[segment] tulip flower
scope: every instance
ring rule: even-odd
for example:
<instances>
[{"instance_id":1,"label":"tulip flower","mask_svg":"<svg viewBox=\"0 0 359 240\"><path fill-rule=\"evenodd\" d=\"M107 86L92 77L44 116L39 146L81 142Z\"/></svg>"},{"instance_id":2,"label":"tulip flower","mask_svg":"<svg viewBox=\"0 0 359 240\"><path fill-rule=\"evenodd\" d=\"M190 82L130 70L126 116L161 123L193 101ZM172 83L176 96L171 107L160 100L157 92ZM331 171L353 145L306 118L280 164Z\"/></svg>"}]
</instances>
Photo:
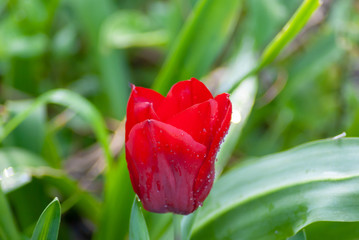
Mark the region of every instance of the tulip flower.
<instances>
[{"instance_id":1,"label":"tulip flower","mask_svg":"<svg viewBox=\"0 0 359 240\"><path fill-rule=\"evenodd\" d=\"M229 128L232 110L229 94L223 93L214 98L205 85L197 79L193 79L179 82L172 87L166 97L150 89L132 86L132 92L130 96L127 108L126 135L126 159L133 188L146 210L158 213L171 212L184 215L191 213L200 206L208 195L213 184L215 159L221 143Z\"/></svg>"}]
</instances>

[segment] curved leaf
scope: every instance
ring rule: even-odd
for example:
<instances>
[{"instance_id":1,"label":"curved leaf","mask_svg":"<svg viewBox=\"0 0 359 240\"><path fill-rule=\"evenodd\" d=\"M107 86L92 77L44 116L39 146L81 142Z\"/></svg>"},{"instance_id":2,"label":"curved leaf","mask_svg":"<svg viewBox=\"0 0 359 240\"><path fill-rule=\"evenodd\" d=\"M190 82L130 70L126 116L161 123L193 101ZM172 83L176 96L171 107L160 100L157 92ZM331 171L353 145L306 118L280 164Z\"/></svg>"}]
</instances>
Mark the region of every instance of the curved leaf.
<instances>
[{"instance_id":1,"label":"curved leaf","mask_svg":"<svg viewBox=\"0 0 359 240\"><path fill-rule=\"evenodd\" d=\"M32 236L30 240L56 240L58 235L59 228L61 217L61 209L60 204L57 198L55 198L45 209L42 213L37 223Z\"/></svg>"},{"instance_id":2,"label":"curved leaf","mask_svg":"<svg viewBox=\"0 0 359 240\"><path fill-rule=\"evenodd\" d=\"M90 124L93 129L104 152L109 167L113 161L109 147L107 129L104 121L99 111L88 101L84 98L77 94L71 91L63 89L58 89L56 90L52 90L38 97L34 103L21 113L17 115L1 128L0 129L0 143L21 123L33 112L39 107L49 103L58 104L68 108L74 111L82 117L86 121Z\"/></svg>"},{"instance_id":3,"label":"curved leaf","mask_svg":"<svg viewBox=\"0 0 359 240\"><path fill-rule=\"evenodd\" d=\"M285 152L264 157L260 159L246 162L223 176L217 181L210 195L198 215L193 231L192 239L284 239L290 237L309 224L320 221L359 221L359 163L359 138L349 139L323 140L303 145Z\"/></svg>"}]
</instances>

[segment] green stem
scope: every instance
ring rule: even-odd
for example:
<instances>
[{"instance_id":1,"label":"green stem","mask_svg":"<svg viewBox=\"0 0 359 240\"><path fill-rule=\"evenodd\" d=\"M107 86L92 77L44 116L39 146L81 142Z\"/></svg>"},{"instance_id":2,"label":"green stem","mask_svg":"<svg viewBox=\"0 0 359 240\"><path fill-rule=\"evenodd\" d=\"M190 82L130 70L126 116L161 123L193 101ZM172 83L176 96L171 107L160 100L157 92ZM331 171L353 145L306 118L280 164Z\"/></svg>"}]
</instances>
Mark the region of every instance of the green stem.
<instances>
[{"instance_id":1,"label":"green stem","mask_svg":"<svg viewBox=\"0 0 359 240\"><path fill-rule=\"evenodd\" d=\"M181 225L182 215L173 214L173 222L174 236L174 240L181 240Z\"/></svg>"}]
</instances>

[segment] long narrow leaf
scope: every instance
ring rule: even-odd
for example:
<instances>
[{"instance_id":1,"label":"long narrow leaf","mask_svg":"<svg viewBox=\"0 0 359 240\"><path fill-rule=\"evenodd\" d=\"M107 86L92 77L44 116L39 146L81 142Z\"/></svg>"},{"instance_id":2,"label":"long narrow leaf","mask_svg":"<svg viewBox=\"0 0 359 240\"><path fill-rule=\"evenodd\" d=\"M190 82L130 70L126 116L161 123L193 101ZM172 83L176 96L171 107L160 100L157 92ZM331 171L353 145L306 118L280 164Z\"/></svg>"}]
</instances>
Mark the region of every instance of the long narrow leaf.
<instances>
[{"instance_id":1,"label":"long narrow leaf","mask_svg":"<svg viewBox=\"0 0 359 240\"><path fill-rule=\"evenodd\" d=\"M123 239L128 232L129 227L129 223L130 213L132 201L134 194L130 180L129 173L127 169L126 159L124 154L122 154L119 159L118 163L114 164L111 169L107 172L107 177L105 185L105 201L102 211L102 217L98 231L95 236L95 239L102 240L102 239L111 240Z\"/></svg>"},{"instance_id":2,"label":"long narrow leaf","mask_svg":"<svg viewBox=\"0 0 359 240\"><path fill-rule=\"evenodd\" d=\"M267 46L264 51L261 57L259 64L245 75L243 76L241 80L236 83L228 92L233 92L237 87L241 81L256 73L265 66L272 62L278 55L285 46L301 31L312 15L315 11L321 5L320 0L305 0L292 17L283 28L276 36Z\"/></svg>"},{"instance_id":3,"label":"long narrow leaf","mask_svg":"<svg viewBox=\"0 0 359 240\"><path fill-rule=\"evenodd\" d=\"M302 29L308 21L316 9L320 6L321 2L320 0L305 0L300 7L293 16L284 27L270 43L266 48L263 53L261 59L260 67L266 65L275 59L275 58L280 52Z\"/></svg>"}]
</instances>

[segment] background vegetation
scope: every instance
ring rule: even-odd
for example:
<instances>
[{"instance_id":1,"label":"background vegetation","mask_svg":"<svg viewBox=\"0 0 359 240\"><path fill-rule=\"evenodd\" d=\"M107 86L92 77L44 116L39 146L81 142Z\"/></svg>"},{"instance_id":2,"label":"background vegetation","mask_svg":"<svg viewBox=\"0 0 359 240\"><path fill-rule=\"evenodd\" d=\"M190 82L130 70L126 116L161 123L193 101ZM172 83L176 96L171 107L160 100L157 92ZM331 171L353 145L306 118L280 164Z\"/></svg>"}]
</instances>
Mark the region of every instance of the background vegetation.
<instances>
[{"instance_id":1,"label":"background vegetation","mask_svg":"<svg viewBox=\"0 0 359 240\"><path fill-rule=\"evenodd\" d=\"M359 139L346 139L341 142L328 140L307 145L295 150L267 157L261 156L285 150L306 142L324 138L331 138L345 131L347 136L358 137L359 130L359 2L355 0L325 0L317 10L317 1L306 0L309 22L303 14L284 30L301 30L292 41L287 31L289 44L284 48L285 43L272 41L303 2L299 0L229 0L225 1L207 0L158 1L122 0L0 0L0 184L0 239L16 240L26 236L41 240L41 214L44 209L51 219L59 219L61 202L61 221L59 239L118 239L128 238L130 212L134 196L129 180L123 154L124 118L131 83L140 86L151 87L165 95L173 83L193 77L203 80L213 93L231 92L234 108L232 128L218 157L217 176L223 172L209 199L199 213L200 217L191 216L183 219L183 235L198 239L218 238L247 239L285 239L294 235L299 239L357 239L359 217L358 192L359 167ZM151 239L167 239L171 235L170 216L144 212ZM133 216L141 218L141 213L133 212ZM276 46L283 50L276 56ZM268 206L263 212L260 206ZM319 213L312 209L323 209ZM315 189L319 196L312 194Z\"/></svg>"}]
</instances>

